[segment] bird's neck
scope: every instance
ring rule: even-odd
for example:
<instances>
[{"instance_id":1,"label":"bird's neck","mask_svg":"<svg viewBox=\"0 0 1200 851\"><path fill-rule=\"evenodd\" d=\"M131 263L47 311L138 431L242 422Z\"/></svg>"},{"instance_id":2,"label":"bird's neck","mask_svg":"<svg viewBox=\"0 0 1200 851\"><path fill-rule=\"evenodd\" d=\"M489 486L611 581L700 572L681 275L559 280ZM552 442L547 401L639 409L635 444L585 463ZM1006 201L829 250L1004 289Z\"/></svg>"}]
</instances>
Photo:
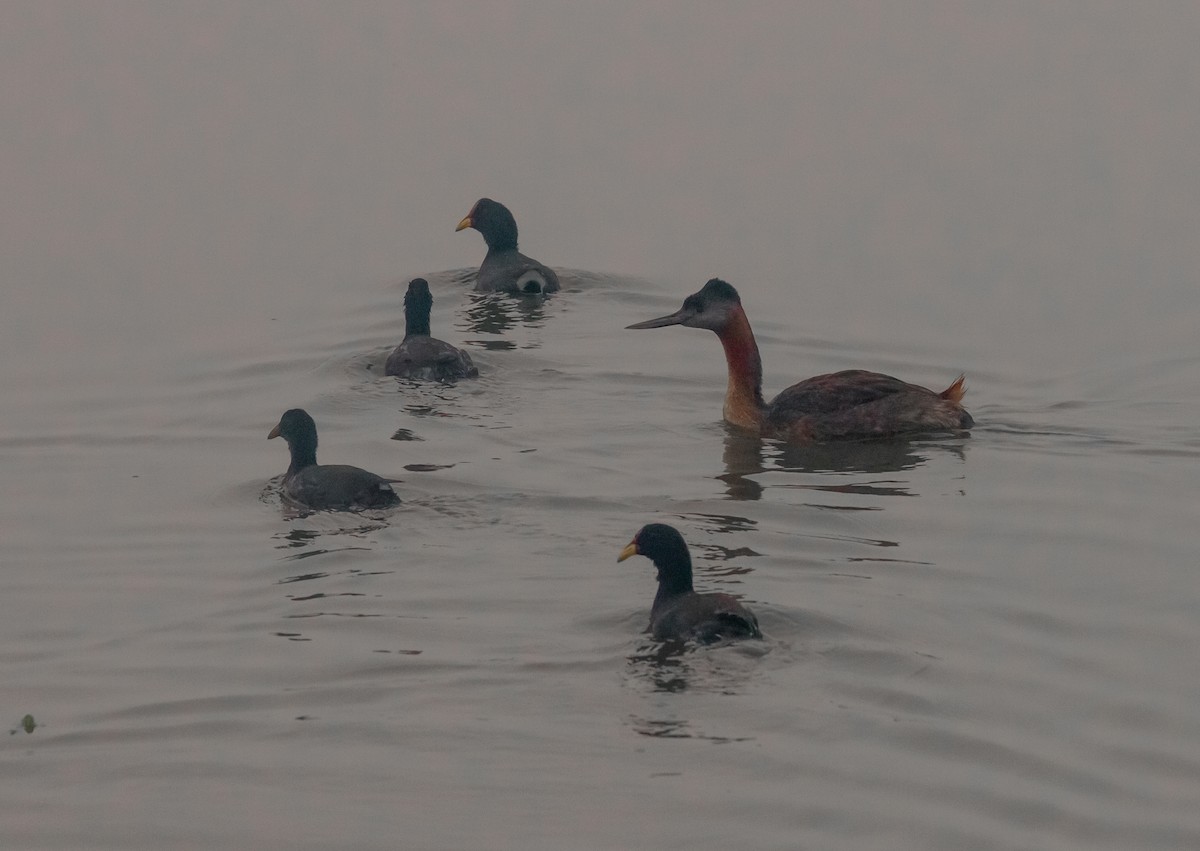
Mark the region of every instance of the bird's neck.
<instances>
[{"instance_id":1,"label":"bird's neck","mask_svg":"<svg viewBox=\"0 0 1200 851\"><path fill-rule=\"evenodd\" d=\"M667 573L663 568L659 567L658 574L658 589L652 605L652 613L656 612L670 601L679 596L691 592L694 588L691 573L690 557L685 572L679 573Z\"/></svg>"},{"instance_id":2,"label":"bird's neck","mask_svg":"<svg viewBox=\"0 0 1200 851\"><path fill-rule=\"evenodd\" d=\"M290 445L291 461L290 465L285 475L285 480L291 478L307 467L316 465L316 447L307 445Z\"/></svg>"},{"instance_id":3,"label":"bird's neck","mask_svg":"<svg viewBox=\"0 0 1200 851\"><path fill-rule=\"evenodd\" d=\"M487 256L492 256L518 250L515 238L511 239L502 239L496 238L493 243L489 243L488 248Z\"/></svg>"},{"instance_id":4,"label":"bird's neck","mask_svg":"<svg viewBox=\"0 0 1200 851\"><path fill-rule=\"evenodd\" d=\"M518 232L515 225L500 225L485 235L485 240L488 246L489 254L507 251L516 251L518 246Z\"/></svg>"},{"instance_id":5,"label":"bird's neck","mask_svg":"<svg viewBox=\"0 0 1200 851\"><path fill-rule=\"evenodd\" d=\"M427 310L413 309L415 310L406 310L405 319L406 317L405 337L414 336L430 336L430 312Z\"/></svg>"},{"instance_id":6,"label":"bird's neck","mask_svg":"<svg viewBox=\"0 0 1200 851\"><path fill-rule=\"evenodd\" d=\"M728 370L728 382L723 411L724 419L732 425L756 431L760 429L764 418L765 406L761 389L762 369L759 351L748 320L743 310L739 306L733 313L730 321L717 333L724 347Z\"/></svg>"}]
</instances>

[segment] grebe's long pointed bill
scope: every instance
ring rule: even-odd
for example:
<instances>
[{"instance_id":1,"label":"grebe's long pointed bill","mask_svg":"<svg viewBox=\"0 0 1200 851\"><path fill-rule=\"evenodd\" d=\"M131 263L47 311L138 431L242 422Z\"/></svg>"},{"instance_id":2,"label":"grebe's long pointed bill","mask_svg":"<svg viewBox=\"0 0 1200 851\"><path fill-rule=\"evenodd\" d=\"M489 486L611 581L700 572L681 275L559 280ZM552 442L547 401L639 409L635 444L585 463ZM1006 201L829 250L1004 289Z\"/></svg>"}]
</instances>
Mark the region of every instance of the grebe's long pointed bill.
<instances>
[{"instance_id":1,"label":"grebe's long pointed bill","mask_svg":"<svg viewBox=\"0 0 1200 851\"><path fill-rule=\"evenodd\" d=\"M621 551L616 562L621 562L635 555L639 554L636 541L632 541Z\"/></svg>"},{"instance_id":2,"label":"grebe's long pointed bill","mask_svg":"<svg viewBox=\"0 0 1200 851\"><path fill-rule=\"evenodd\" d=\"M281 424L277 424L270 432L268 435L268 439L276 438L281 436L280 425Z\"/></svg>"},{"instance_id":3,"label":"grebe's long pointed bill","mask_svg":"<svg viewBox=\"0 0 1200 851\"><path fill-rule=\"evenodd\" d=\"M627 329L643 329L663 327L684 324L693 314L693 310L684 308L670 315L633 324L627 327Z\"/></svg>"}]
</instances>

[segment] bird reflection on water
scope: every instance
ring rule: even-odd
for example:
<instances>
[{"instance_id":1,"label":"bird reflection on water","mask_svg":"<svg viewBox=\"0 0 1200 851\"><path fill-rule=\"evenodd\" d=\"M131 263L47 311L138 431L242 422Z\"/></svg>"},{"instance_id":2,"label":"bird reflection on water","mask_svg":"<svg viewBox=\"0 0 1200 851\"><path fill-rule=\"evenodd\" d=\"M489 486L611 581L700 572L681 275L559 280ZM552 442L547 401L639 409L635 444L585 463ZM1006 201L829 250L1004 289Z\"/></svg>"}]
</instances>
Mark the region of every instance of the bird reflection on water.
<instances>
[{"instance_id":1,"label":"bird reflection on water","mask_svg":"<svg viewBox=\"0 0 1200 851\"><path fill-rule=\"evenodd\" d=\"M382 515L377 520L365 512L358 512L351 515L335 515L303 510L286 504L282 506L283 518L290 520L307 519L323 528L290 528L285 532L273 534L272 540L280 542L273 545L278 549L312 548L324 536L346 536L363 539L372 539L374 535L389 525ZM281 557L286 560L304 558L318 550L309 549L304 553ZM346 549L370 549L366 547L348 546L319 550L325 552ZM338 522L347 516L359 521L355 523Z\"/></svg>"},{"instance_id":2,"label":"bird reflection on water","mask_svg":"<svg viewBox=\"0 0 1200 851\"><path fill-rule=\"evenodd\" d=\"M700 733L693 729L693 722L679 719L653 719L630 715L630 723L635 732L641 735L654 738L679 739L697 739L720 744L733 742L752 741L754 737L745 736L733 737ZM654 776L675 776L678 772L663 772Z\"/></svg>"},{"instance_id":3,"label":"bird reflection on water","mask_svg":"<svg viewBox=\"0 0 1200 851\"><path fill-rule=\"evenodd\" d=\"M744 693L753 677L761 674L760 661L772 648L770 642L735 642L707 647L698 653L696 643L683 640L646 641L627 657L627 675L631 680L649 688L653 693L681 693L687 690L730 695Z\"/></svg>"},{"instance_id":4,"label":"bird reflection on water","mask_svg":"<svg viewBox=\"0 0 1200 851\"><path fill-rule=\"evenodd\" d=\"M757 521L743 516L711 513L707 512L694 512L680 515L681 518L687 518L695 520L700 528L716 533L734 533L754 531L758 525Z\"/></svg>"},{"instance_id":5,"label":"bird reflection on water","mask_svg":"<svg viewBox=\"0 0 1200 851\"><path fill-rule=\"evenodd\" d=\"M953 442L924 439L896 439L879 441L845 442L806 445L778 442L743 433L731 428L725 436L723 454L724 473L716 477L727 485L726 495L733 500L760 500L766 488L756 477L766 473L894 473L913 470L927 463L935 453L945 453L964 461L967 442L961 439ZM809 487L820 490L867 492L889 495L909 494L907 489L857 485L807 485L790 482L787 487Z\"/></svg>"},{"instance_id":6,"label":"bird reflection on water","mask_svg":"<svg viewBox=\"0 0 1200 851\"><path fill-rule=\"evenodd\" d=\"M535 349L541 347L541 340L535 339L519 344L515 340L501 338L505 333L519 326L539 330L546 322L545 299L541 297L528 297L514 298L501 294L484 294L472 293L468 297L470 303L464 312L466 318L455 324L459 330L489 336L493 339L469 339L467 343L489 350Z\"/></svg>"}]
</instances>

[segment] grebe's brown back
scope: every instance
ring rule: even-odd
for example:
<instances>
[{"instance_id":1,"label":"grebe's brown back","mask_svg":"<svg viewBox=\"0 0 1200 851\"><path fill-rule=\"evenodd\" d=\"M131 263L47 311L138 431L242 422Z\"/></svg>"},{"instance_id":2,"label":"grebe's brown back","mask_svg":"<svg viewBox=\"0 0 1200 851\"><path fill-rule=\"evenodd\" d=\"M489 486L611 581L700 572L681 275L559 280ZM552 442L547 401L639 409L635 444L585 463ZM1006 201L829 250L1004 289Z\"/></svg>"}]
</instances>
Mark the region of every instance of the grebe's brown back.
<instances>
[{"instance_id":1,"label":"grebe's brown back","mask_svg":"<svg viewBox=\"0 0 1200 851\"><path fill-rule=\"evenodd\" d=\"M728 370L728 383L723 412L725 421L767 437L799 442L865 439L943 431L957 431L971 428L975 422L960 403L966 390L962 375L941 393L882 374L858 369L816 376L792 385L766 404L761 391L762 367L758 347L736 289L725 281L713 278L698 292L686 298L681 309L674 314L628 326L637 329L681 325L715 331L724 346Z\"/></svg>"}]
</instances>

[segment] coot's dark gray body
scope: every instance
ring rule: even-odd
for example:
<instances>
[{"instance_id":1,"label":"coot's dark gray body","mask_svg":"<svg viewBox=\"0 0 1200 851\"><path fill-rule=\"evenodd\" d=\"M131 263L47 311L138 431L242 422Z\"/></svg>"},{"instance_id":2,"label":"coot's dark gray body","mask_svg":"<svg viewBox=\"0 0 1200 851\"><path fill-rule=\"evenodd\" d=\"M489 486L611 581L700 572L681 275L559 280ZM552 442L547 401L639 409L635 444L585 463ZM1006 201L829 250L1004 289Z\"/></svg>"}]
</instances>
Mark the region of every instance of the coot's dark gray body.
<instances>
[{"instance_id":1,"label":"coot's dark gray body","mask_svg":"<svg viewBox=\"0 0 1200 851\"><path fill-rule=\"evenodd\" d=\"M650 558L657 568L659 587L652 605L649 631L656 640L695 640L703 643L736 638L762 638L756 616L733 596L722 593L698 593L694 590L691 559L686 544L678 531L669 525L655 523L644 526L618 556L618 562L637 554Z\"/></svg>"},{"instance_id":2,"label":"coot's dark gray body","mask_svg":"<svg viewBox=\"0 0 1200 851\"><path fill-rule=\"evenodd\" d=\"M385 365L385 374L405 378L429 379L447 382L461 378L478 377L478 370L467 353L446 342L430 336L430 318L433 299L427 281L421 277L410 282L405 298L406 331L404 340L390 353Z\"/></svg>"},{"instance_id":3,"label":"coot's dark gray body","mask_svg":"<svg viewBox=\"0 0 1200 851\"><path fill-rule=\"evenodd\" d=\"M479 292L507 292L521 294L551 293L560 289L558 277L552 269L519 252L517 246L518 232L514 217L504 205L487 198L480 198L469 214L460 221L456 230L472 228L480 232L488 246L488 252L480 267L475 288Z\"/></svg>"},{"instance_id":4,"label":"coot's dark gray body","mask_svg":"<svg viewBox=\"0 0 1200 851\"><path fill-rule=\"evenodd\" d=\"M317 465L316 460L317 436L315 424L310 415L302 409L292 409L284 413L278 425L269 433L268 438L283 437L288 444L291 456L291 463L284 477L282 493L290 501L314 509L339 509L384 507L397 504L400 500L391 486L393 481L351 465Z\"/></svg>"}]
</instances>

